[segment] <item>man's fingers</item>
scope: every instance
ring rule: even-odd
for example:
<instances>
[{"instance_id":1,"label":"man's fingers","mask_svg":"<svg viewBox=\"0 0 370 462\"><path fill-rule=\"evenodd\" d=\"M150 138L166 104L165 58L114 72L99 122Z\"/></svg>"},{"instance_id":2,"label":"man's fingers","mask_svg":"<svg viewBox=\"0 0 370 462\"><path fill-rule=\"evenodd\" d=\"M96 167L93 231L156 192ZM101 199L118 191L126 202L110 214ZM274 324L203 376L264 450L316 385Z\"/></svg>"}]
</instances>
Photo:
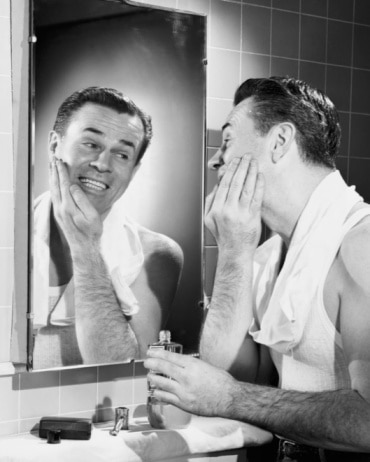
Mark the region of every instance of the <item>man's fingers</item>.
<instances>
[{"instance_id":1,"label":"man's fingers","mask_svg":"<svg viewBox=\"0 0 370 462\"><path fill-rule=\"evenodd\" d=\"M180 367L186 367L192 361L196 359L190 356L172 352L160 349L149 349L147 352L147 358L156 358L163 359L168 362L172 363ZM145 367L145 362L144 365Z\"/></svg>"},{"instance_id":2,"label":"man's fingers","mask_svg":"<svg viewBox=\"0 0 370 462\"><path fill-rule=\"evenodd\" d=\"M70 187L71 185L68 173L67 168L64 162L57 158L56 163L59 180L59 185L61 200L69 210L72 210L75 205L70 193Z\"/></svg>"},{"instance_id":3,"label":"man's fingers","mask_svg":"<svg viewBox=\"0 0 370 462\"><path fill-rule=\"evenodd\" d=\"M144 367L148 368L150 371L154 371L156 373L162 374L173 378L176 380L181 380L181 374L183 371L182 367L165 360L160 359L156 358L147 358L144 363Z\"/></svg>"},{"instance_id":4,"label":"man's fingers","mask_svg":"<svg viewBox=\"0 0 370 462\"><path fill-rule=\"evenodd\" d=\"M253 198L252 199L251 206L252 210L256 211L261 209L264 192L265 186L265 182L264 177L262 173L258 173L256 180Z\"/></svg>"},{"instance_id":5,"label":"man's fingers","mask_svg":"<svg viewBox=\"0 0 370 462\"><path fill-rule=\"evenodd\" d=\"M207 216L209 212L212 207L214 199L218 186L219 185L215 185L213 189L210 194L207 195L205 202L205 216Z\"/></svg>"},{"instance_id":6,"label":"man's fingers","mask_svg":"<svg viewBox=\"0 0 370 462\"><path fill-rule=\"evenodd\" d=\"M257 175L258 175L258 165L256 160L252 159L248 164L248 168L243 187L241 192L240 199L243 205L247 205L251 202L254 195Z\"/></svg>"},{"instance_id":7,"label":"man's fingers","mask_svg":"<svg viewBox=\"0 0 370 462\"><path fill-rule=\"evenodd\" d=\"M56 165L56 160L54 156L53 157L49 163L49 184L52 201L54 205L58 205L60 203L61 199L60 189L59 184L59 176L58 171Z\"/></svg>"},{"instance_id":8,"label":"man's fingers","mask_svg":"<svg viewBox=\"0 0 370 462\"><path fill-rule=\"evenodd\" d=\"M174 406L180 405L180 399L175 395L169 392L160 389L156 389L152 391L152 396L158 400L158 401L166 403L176 405Z\"/></svg>"},{"instance_id":9,"label":"man's fingers","mask_svg":"<svg viewBox=\"0 0 370 462\"><path fill-rule=\"evenodd\" d=\"M149 382L151 387L159 388L159 389L175 394L177 394L179 385L177 381L172 379L172 378L162 376L164 375L159 375L154 372L150 372L147 376L148 382Z\"/></svg>"},{"instance_id":10,"label":"man's fingers","mask_svg":"<svg viewBox=\"0 0 370 462\"><path fill-rule=\"evenodd\" d=\"M229 162L227 169L220 182L213 202L214 206L222 208L224 205L230 193L230 189L235 173L239 166L241 159L236 157Z\"/></svg>"},{"instance_id":11,"label":"man's fingers","mask_svg":"<svg viewBox=\"0 0 370 462\"><path fill-rule=\"evenodd\" d=\"M242 195L249 172L249 168L251 160L251 156L248 154L246 154L240 158L236 169L230 183L227 198L227 202L232 203L237 203Z\"/></svg>"},{"instance_id":12,"label":"man's fingers","mask_svg":"<svg viewBox=\"0 0 370 462\"><path fill-rule=\"evenodd\" d=\"M86 195L78 185L72 184L69 188L70 194L76 206L81 212L85 217L87 219L93 219L97 213L95 208L91 204Z\"/></svg>"}]
</instances>

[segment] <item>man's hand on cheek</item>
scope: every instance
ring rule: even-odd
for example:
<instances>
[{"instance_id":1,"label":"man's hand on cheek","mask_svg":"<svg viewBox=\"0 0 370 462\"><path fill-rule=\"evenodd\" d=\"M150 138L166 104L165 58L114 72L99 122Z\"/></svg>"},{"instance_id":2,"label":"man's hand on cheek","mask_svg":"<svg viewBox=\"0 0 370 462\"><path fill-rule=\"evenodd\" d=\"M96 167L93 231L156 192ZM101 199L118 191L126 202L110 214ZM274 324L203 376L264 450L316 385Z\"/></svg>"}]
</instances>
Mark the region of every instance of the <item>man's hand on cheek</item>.
<instances>
[{"instance_id":1,"label":"man's hand on cheek","mask_svg":"<svg viewBox=\"0 0 370 462\"><path fill-rule=\"evenodd\" d=\"M227 167L223 176L218 185L207 198L205 208L205 224L214 236L220 248L232 250L239 254L242 247L254 251L258 244L261 231L261 210L264 188L263 176L259 173L257 161L248 154L240 158L233 158Z\"/></svg>"},{"instance_id":2,"label":"man's hand on cheek","mask_svg":"<svg viewBox=\"0 0 370 462\"><path fill-rule=\"evenodd\" d=\"M99 242L102 232L102 221L100 216L96 210L92 205L81 188L77 185L71 184L66 166L63 161L53 158L50 164L50 188L55 218L63 231L72 251L91 244Z\"/></svg>"}]
</instances>

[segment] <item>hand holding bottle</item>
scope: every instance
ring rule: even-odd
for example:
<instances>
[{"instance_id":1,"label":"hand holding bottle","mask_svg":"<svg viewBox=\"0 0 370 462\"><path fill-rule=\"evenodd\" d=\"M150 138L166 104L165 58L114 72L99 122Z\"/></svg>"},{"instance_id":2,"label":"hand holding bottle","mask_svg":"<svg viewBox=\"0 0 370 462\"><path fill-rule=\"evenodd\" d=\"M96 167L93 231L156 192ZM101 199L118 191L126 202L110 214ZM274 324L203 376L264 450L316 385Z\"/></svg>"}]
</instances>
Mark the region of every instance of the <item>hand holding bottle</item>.
<instances>
[{"instance_id":1,"label":"hand holding bottle","mask_svg":"<svg viewBox=\"0 0 370 462\"><path fill-rule=\"evenodd\" d=\"M223 416L224 410L228 408L229 403L232 399L232 388L235 381L231 375L222 370L191 356L183 355L161 350L149 350L147 359L145 360L144 365L147 369L154 370L162 375L152 374L150 371L147 378L154 384L153 397L161 402L174 405L188 412L199 415L208 416Z\"/></svg>"}]
</instances>

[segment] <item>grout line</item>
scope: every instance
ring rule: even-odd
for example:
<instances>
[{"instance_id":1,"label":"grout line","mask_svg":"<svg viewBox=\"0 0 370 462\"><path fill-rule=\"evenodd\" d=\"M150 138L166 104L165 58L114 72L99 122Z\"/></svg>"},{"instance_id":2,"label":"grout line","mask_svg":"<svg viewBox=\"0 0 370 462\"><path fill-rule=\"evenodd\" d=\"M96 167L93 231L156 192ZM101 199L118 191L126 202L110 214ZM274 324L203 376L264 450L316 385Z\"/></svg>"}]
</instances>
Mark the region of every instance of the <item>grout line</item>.
<instances>
[{"instance_id":1,"label":"grout line","mask_svg":"<svg viewBox=\"0 0 370 462\"><path fill-rule=\"evenodd\" d=\"M58 378L58 415L62 414L61 413L61 391L62 387L61 382L61 372L59 369Z\"/></svg>"},{"instance_id":2,"label":"grout line","mask_svg":"<svg viewBox=\"0 0 370 462\"><path fill-rule=\"evenodd\" d=\"M301 57L301 45L302 25L302 0L299 0L299 21L298 25L299 25L298 45L298 80L300 77Z\"/></svg>"},{"instance_id":3,"label":"grout line","mask_svg":"<svg viewBox=\"0 0 370 462\"><path fill-rule=\"evenodd\" d=\"M101 367L97 366L96 379L96 397L95 408L98 409L99 403L99 384L100 376L99 371L100 373L100 368ZM96 417L99 418L99 416Z\"/></svg>"},{"instance_id":4,"label":"grout line","mask_svg":"<svg viewBox=\"0 0 370 462\"><path fill-rule=\"evenodd\" d=\"M18 419L17 426L17 432L20 433L21 415L21 385L20 387L21 381L21 375L19 372L18 377L18 392L17 403L18 407L17 414Z\"/></svg>"},{"instance_id":5,"label":"grout line","mask_svg":"<svg viewBox=\"0 0 370 462\"><path fill-rule=\"evenodd\" d=\"M351 138L352 116L353 89L353 73L354 51L354 38L355 24L354 26L355 12L356 0L354 0L353 5L353 13L352 20L353 18L352 31L352 35L351 40L352 38L351 51L351 60L350 83L349 107L349 120L348 135L347 158L347 182L349 182L350 164L350 160Z\"/></svg>"},{"instance_id":6,"label":"grout line","mask_svg":"<svg viewBox=\"0 0 370 462\"><path fill-rule=\"evenodd\" d=\"M346 69L351 69L366 72L370 72L370 69L353 67L350 65L346 65L331 63L329 63L325 61L317 61L305 59L300 59L301 62L306 63L310 63L315 64L324 65ZM299 59L284 56L276 55L270 55L274 58L277 58L294 61L296 61ZM243 53L260 56L271 56L266 54L265 54L246 51L243 52Z\"/></svg>"},{"instance_id":7,"label":"grout line","mask_svg":"<svg viewBox=\"0 0 370 462\"><path fill-rule=\"evenodd\" d=\"M233 99L231 98L225 98L217 97L207 96L207 100L225 101L231 101L232 103Z\"/></svg>"},{"instance_id":8,"label":"grout line","mask_svg":"<svg viewBox=\"0 0 370 462\"><path fill-rule=\"evenodd\" d=\"M272 4L272 0L270 0L270 34L269 53L269 76L271 76L272 70L272 25L273 13Z\"/></svg>"},{"instance_id":9,"label":"grout line","mask_svg":"<svg viewBox=\"0 0 370 462\"><path fill-rule=\"evenodd\" d=\"M241 50L227 48L211 46L207 46L208 50L212 50L225 51L236 53L240 52Z\"/></svg>"},{"instance_id":10,"label":"grout line","mask_svg":"<svg viewBox=\"0 0 370 462\"><path fill-rule=\"evenodd\" d=\"M228 3L232 3L236 4L241 5L241 1L233 0L221 0Z\"/></svg>"},{"instance_id":11,"label":"grout line","mask_svg":"<svg viewBox=\"0 0 370 462\"><path fill-rule=\"evenodd\" d=\"M212 9L212 0L210 0L209 3L209 13L207 19L207 49L211 48L210 43L211 45L212 31L213 26L212 23L213 16ZM208 68L207 73L208 75L209 69L209 68ZM209 58L207 52L207 59Z\"/></svg>"},{"instance_id":12,"label":"grout line","mask_svg":"<svg viewBox=\"0 0 370 462\"><path fill-rule=\"evenodd\" d=\"M328 47L329 31L328 33L329 27L329 21L327 17L326 21L326 25L325 48L325 64L324 83L324 88L325 94L327 91L327 81L328 61ZM327 14L328 16L329 8L329 0L327 0Z\"/></svg>"},{"instance_id":13,"label":"grout line","mask_svg":"<svg viewBox=\"0 0 370 462\"><path fill-rule=\"evenodd\" d=\"M135 365L135 361L133 361L132 374L131 385L132 391L131 396L132 400L131 404L134 405L135 401L135 382L136 376Z\"/></svg>"},{"instance_id":14,"label":"grout line","mask_svg":"<svg viewBox=\"0 0 370 462\"><path fill-rule=\"evenodd\" d=\"M330 17L329 16L329 11L327 8L327 13L326 17L321 15L317 15L309 13L300 13L299 11L286 9L282 8L273 7L272 4L269 6L260 5L255 3L250 2L246 2L245 5L249 5L260 8L268 9L272 9L278 11L286 12L296 14L303 14L301 15L312 17L325 19L329 20L343 23L359 25L363 26L368 27L370 28L370 24L356 22L355 23L354 18L351 20L346 20Z\"/></svg>"},{"instance_id":15,"label":"grout line","mask_svg":"<svg viewBox=\"0 0 370 462\"><path fill-rule=\"evenodd\" d=\"M241 4L240 9L240 47L239 66L239 86L242 82L242 60L243 40L243 4Z\"/></svg>"}]
</instances>

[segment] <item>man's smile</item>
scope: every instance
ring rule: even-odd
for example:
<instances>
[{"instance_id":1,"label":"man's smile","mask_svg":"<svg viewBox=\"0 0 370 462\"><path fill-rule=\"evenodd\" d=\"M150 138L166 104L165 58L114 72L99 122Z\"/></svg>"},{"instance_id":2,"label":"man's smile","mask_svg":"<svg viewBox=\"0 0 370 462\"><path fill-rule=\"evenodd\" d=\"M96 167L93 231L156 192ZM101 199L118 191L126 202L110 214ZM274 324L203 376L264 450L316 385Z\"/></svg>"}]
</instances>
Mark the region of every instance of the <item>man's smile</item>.
<instances>
[{"instance_id":1,"label":"man's smile","mask_svg":"<svg viewBox=\"0 0 370 462\"><path fill-rule=\"evenodd\" d=\"M86 177L79 177L79 180L86 188L91 189L97 191L102 191L110 188L109 187L108 185L98 180Z\"/></svg>"}]
</instances>

